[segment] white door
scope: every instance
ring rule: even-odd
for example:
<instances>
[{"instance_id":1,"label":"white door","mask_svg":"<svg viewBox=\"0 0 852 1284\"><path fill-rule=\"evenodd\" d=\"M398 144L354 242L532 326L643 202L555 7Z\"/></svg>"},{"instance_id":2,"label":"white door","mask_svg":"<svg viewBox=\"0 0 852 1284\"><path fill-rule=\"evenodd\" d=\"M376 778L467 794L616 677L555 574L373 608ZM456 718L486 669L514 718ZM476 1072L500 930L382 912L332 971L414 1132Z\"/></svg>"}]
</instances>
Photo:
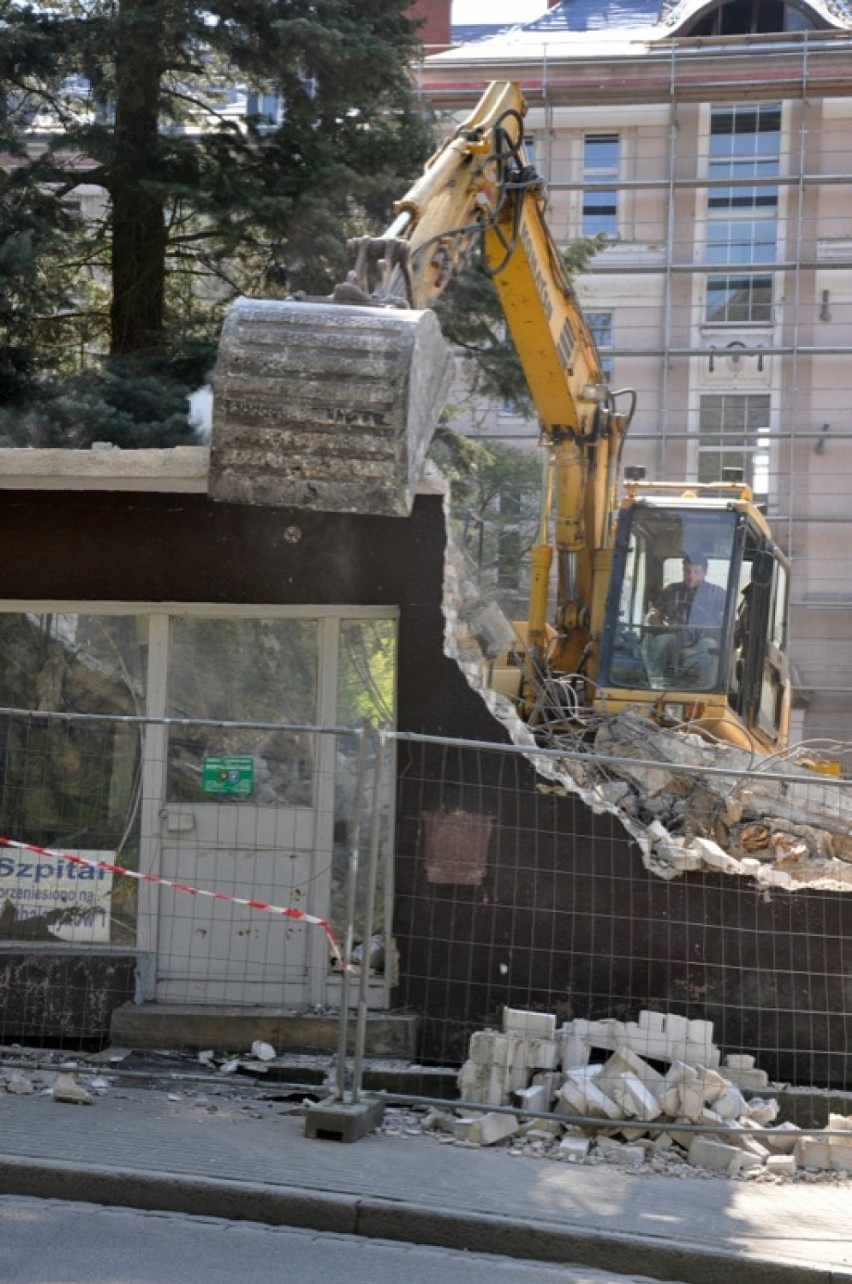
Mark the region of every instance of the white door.
<instances>
[{"instance_id":1,"label":"white door","mask_svg":"<svg viewBox=\"0 0 852 1284\"><path fill-rule=\"evenodd\" d=\"M322 928L264 910L240 906L226 897L257 901L327 917L334 808L318 805L331 777L334 742L309 730L319 724L321 621L311 619L174 616L170 620L168 651L168 715L174 720L162 735L164 797L159 813L160 872L164 878L223 895L223 899L162 889L157 914L156 999L169 1002L298 1006L322 1001L328 969L328 945Z\"/></svg>"}]
</instances>

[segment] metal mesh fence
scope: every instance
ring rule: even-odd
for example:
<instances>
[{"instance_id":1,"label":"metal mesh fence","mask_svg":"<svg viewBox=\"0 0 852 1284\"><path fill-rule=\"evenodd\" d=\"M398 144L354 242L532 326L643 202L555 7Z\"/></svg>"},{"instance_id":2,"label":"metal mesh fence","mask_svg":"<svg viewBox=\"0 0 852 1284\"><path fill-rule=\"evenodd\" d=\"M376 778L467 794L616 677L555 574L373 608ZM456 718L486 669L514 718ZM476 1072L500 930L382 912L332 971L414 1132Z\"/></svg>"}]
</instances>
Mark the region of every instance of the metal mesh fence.
<instances>
[{"instance_id":1,"label":"metal mesh fence","mask_svg":"<svg viewBox=\"0 0 852 1284\"><path fill-rule=\"evenodd\" d=\"M394 934L400 953L399 1003L422 1015L421 1056L430 1061L458 1063L467 1057L471 1034L485 1027L501 1029L503 1008L554 1014L558 1026L580 1020L633 1024L709 1022L721 1056L750 1056L775 1081L849 1088L849 938L852 910L845 858L827 854L832 835L844 855L850 801L847 781L829 781L777 762L752 773L709 766L693 742L689 760L669 766L643 757L601 757L400 737ZM808 827L799 813L808 808L820 821ZM653 819L667 808L668 828Z\"/></svg>"},{"instance_id":2,"label":"metal mesh fence","mask_svg":"<svg viewBox=\"0 0 852 1284\"><path fill-rule=\"evenodd\" d=\"M751 1057L772 1080L849 1090L850 784L780 760L745 763L692 739L668 738L678 749L666 762L658 730L640 718L604 755L577 741L557 749L352 730L5 710L0 718L3 750L0 815L0 853L0 1041L66 1046L108 1043L119 1011L173 1012L173 1046L193 1048L190 1021L200 1014L246 1012L258 1031L269 1012L323 1015L330 1023L329 1054L356 1055L354 1086L358 1092L370 1018L378 1012L416 1022L419 1064L457 1067L467 1059L472 1034L501 1026L505 1009L551 1015L559 1028L610 1022L609 1041L667 1027L683 1039L713 1044L720 1057Z\"/></svg>"},{"instance_id":3,"label":"metal mesh fence","mask_svg":"<svg viewBox=\"0 0 852 1284\"><path fill-rule=\"evenodd\" d=\"M350 857L362 836L351 829L371 822L373 780L362 730L5 710L0 717L0 838L0 1040L33 1043L107 1042L114 1011L123 1004L193 1009L324 1010L338 999L342 947L353 952L367 894L347 891L347 880L358 873ZM382 927L382 879L376 877L375 920ZM386 849L388 808L379 808L382 841ZM176 1023L175 1047L193 1045Z\"/></svg>"}]
</instances>

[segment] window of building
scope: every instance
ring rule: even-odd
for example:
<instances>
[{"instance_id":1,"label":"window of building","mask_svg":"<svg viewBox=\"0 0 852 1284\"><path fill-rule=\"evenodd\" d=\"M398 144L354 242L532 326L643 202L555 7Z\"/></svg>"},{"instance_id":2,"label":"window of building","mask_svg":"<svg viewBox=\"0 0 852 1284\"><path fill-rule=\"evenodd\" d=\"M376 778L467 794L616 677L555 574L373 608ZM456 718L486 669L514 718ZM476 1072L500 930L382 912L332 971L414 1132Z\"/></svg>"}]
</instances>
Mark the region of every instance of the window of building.
<instances>
[{"instance_id":1,"label":"window of building","mask_svg":"<svg viewBox=\"0 0 852 1284\"><path fill-rule=\"evenodd\" d=\"M698 481L714 482L722 480L724 468L739 468L758 499L766 499L769 489L770 399L768 395L717 394L703 396L700 401Z\"/></svg>"},{"instance_id":2,"label":"window of building","mask_svg":"<svg viewBox=\"0 0 852 1284\"><path fill-rule=\"evenodd\" d=\"M711 11L702 15L691 25L685 27L677 34L684 36L738 35L756 33L767 33L816 29L824 25L798 5L780 0L730 0Z\"/></svg>"},{"instance_id":3,"label":"window of building","mask_svg":"<svg viewBox=\"0 0 852 1284\"><path fill-rule=\"evenodd\" d=\"M713 109L709 144L708 197L705 261L710 266L737 266L738 272L708 274L705 319L711 323L762 324L772 322L772 274L744 272L746 266L772 263L776 258L778 187L767 180L778 175L780 148L780 109L777 105L763 104L755 106L728 107Z\"/></svg>"},{"instance_id":4,"label":"window of building","mask_svg":"<svg viewBox=\"0 0 852 1284\"><path fill-rule=\"evenodd\" d=\"M596 343L602 371L607 382L611 383L613 378L612 367L612 358L607 351L613 347L613 321L611 312L586 312L586 319Z\"/></svg>"},{"instance_id":5,"label":"window of building","mask_svg":"<svg viewBox=\"0 0 852 1284\"><path fill-rule=\"evenodd\" d=\"M620 163L620 137L616 134L591 134L584 137L583 166L583 184L597 184L618 179ZM618 213L617 192L615 188L609 189L595 187L583 191L582 234L589 237L602 233L615 237L618 232Z\"/></svg>"}]
</instances>

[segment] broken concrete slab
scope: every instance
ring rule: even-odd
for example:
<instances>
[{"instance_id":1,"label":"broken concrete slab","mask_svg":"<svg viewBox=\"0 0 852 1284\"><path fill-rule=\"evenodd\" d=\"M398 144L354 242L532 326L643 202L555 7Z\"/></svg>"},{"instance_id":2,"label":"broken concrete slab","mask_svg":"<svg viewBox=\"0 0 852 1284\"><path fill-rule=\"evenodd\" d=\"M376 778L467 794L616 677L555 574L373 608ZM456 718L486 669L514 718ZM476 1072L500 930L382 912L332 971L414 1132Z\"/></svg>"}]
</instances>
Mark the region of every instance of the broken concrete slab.
<instances>
[{"instance_id":1,"label":"broken concrete slab","mask_svg":"<svg viewBox=\"0 0 852 1284\"><path fill-rule=\"evenodd\" d=\"M456 1140L484 1146L494 1145L517 1133L519 1126L519 1121L515 1115L491 1112L486 1114L456 1120L453 1131Z\"/></svg>"}]
</instances>

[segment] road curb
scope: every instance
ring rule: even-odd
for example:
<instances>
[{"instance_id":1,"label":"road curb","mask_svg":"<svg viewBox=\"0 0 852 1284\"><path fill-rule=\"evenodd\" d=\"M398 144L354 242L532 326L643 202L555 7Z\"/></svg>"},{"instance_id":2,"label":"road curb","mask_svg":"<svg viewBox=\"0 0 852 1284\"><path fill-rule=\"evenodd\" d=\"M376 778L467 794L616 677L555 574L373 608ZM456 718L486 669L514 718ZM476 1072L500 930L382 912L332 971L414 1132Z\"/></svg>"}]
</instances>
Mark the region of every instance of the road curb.
<instances>
[{"instance_id":1,"label":"road curb","mask_svg":"<svg viewBox=\"0 0 852 1284\"><path fill-rule=\"evenodd\" d=\"M0 1160L0 1193L263 1223L272 1226L287 1226L553 1263L582 1266L690 1284L715 1284L731 1275L740 1284L835 1284L852 1280L852 1269L805 1261L741 1255L730 1250L625 1233L485 1214L336 1192L74 1163L21 1158Z\"/></svg>"}]
</instances>

